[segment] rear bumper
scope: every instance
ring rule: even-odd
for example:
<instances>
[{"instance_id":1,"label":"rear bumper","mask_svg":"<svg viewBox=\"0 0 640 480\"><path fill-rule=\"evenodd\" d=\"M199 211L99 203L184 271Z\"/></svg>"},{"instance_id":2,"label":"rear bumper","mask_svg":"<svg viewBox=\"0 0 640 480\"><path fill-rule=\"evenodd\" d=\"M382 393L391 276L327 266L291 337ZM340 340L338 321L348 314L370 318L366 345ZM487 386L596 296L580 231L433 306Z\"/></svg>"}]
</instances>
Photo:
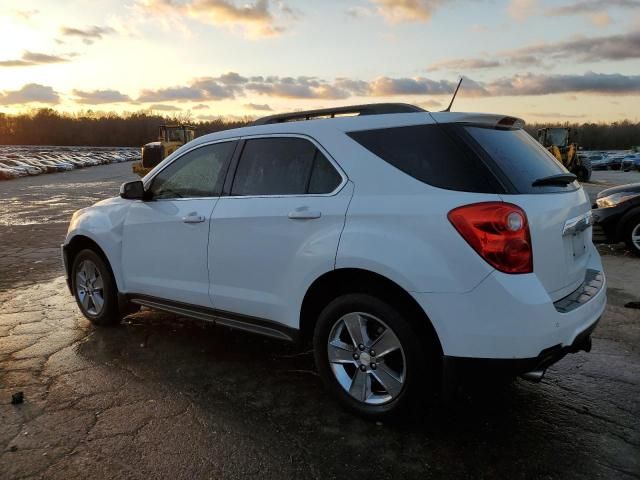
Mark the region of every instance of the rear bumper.
<instances>
[{"instance_id":1,"label":"rear bumper","mask_svg":"<svg viewBox=\"0 0 640 480\"><path fill-rule=\"evenodd\" d=\"M600 320L599 317L594 323L577 335L571 345L564 345L558 344L545 349L535 357L529 358L507 359L476 358L445 356L443 359L444 371L453 376L449 381L460 382L481 380L488 378L512 378L529 372L540 371L544 372L549 367L563 358L568 354L583 351L589 352L591 348L591 335Z\"/></svg>"},{"instance_id":2,"label":"rear bumper","mask_svg":"<svg viewBox=\"0 0 640 480\"><path fill-rule=\"evenodd\" d=\"M606 281L597 251L592 245L588 269L600 276L595 283L589 278L574 292L554 303L535 274L511 275L494 272L470 292L462 294L443 294L417 293L413 294L430 319L438 335L445 356L475 359L523 360L532 363L551 349L570 349L583 332L593 329L606 308Z\"/></svg>"}]
</instances>

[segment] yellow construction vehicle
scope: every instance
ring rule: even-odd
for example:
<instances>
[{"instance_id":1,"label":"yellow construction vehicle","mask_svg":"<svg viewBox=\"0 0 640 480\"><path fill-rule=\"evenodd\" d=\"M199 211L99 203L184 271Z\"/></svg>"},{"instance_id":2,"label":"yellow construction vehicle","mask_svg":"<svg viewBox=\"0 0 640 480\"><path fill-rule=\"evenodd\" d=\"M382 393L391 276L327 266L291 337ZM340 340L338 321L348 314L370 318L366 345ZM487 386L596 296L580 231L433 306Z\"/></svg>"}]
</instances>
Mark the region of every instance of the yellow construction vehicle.
<instances>
[{"instance_id":1,"label":"yellow construction vehicle","mask_svg":"<svg viewBox=\"0 0 640 480\"><path fill-rule=\"evenodd\" d=\"M194 139L195 131L195 127L187 125L161 125L159 128L158 141L147 143L142 148L142 161L133 164L133 171L140 176L145 175L165 158L186 143Z\"/></svg>"},{"instance_id":2,"label":"yellow construction vehicle","mask_svg":"<svg viewBox=\"0 0 640 480\"><path fill-rule=\"evenodd\" d=\"M569 128L559 127L554 128L543 128L538 130L538 141L561 163L572 173L576 175L580 181L589 181L592 171L590 160L586 157L579 155L577 143L571 141L572 132Z\"/></svg>"}]
</instances>

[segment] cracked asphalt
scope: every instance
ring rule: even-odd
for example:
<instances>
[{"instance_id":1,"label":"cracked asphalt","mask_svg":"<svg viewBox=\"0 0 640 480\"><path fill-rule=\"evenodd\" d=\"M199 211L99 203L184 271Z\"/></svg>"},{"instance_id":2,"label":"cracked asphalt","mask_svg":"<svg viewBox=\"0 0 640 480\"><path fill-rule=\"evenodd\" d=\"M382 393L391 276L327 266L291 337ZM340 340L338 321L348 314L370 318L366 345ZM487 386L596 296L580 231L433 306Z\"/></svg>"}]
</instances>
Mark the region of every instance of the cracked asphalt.
<instances>
[{"instance_id":1,"label":"cracked asphalt","mask_svg":"<svg viewBox=\"0 0 640 480\"><path fill-rule=\"evenodd\" d=\"M119 183L133 177L128 163L0 182L0 479L35 478L356 478L562 478L640 479L640 311L623 307L627 302L640 299L640 259L632 257L620 247L601 247L609 284L609 305L594 336L593 352L570 355L550 369L540 385L520 381L501 389L489 389L464 396L449 408L426 406L409 421L381 424L360 419L342 411L320 385L310 353L287 344L149 310L132 315L116 328L95 329L81 316L65 286L58 251L72 211L117 193ZM24 404L11 405L11 394L24 391ZM591 194L603 188L605 184L587 186Z\"/></svg>"}]
</instances>

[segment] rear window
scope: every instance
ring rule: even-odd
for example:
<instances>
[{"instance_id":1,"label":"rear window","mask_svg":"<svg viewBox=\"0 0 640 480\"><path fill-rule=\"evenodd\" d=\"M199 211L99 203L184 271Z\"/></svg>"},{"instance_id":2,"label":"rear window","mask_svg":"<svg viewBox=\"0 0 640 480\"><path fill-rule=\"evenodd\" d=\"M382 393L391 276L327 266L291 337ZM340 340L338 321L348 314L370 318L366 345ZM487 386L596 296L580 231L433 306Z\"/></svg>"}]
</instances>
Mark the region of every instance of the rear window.
<instances>
[{"instance_id":1,"label":"rear window","mask_svg":"<svg viewBox=\"0 0 640 480\"><path fill-rule=\"evenodd\" d=\"M567 172L564 166L560 163L543 147L527 133L523 130L511 130L499 129L476 126L465 126L464 128L480 146L514 186L518 193L544 193L568 191L572 191L578 188L576 181L565 186L556 185L533 187L532 183L538 179Z\"/></svg>"},{"instance_id":2,"label":"rear window","mask_svg":"<svg viewBox=\"0 0 640 480\"><path fill-rule=\"evenodd\" d=\"M347 133L351 138L382 159L407 174L418 180L436 187L452 190L487 193L493 193L500 189L482 161L467 145L451 136L448 131L438 125L430 124L361 131Z\"/></svg>"}]
</instances>

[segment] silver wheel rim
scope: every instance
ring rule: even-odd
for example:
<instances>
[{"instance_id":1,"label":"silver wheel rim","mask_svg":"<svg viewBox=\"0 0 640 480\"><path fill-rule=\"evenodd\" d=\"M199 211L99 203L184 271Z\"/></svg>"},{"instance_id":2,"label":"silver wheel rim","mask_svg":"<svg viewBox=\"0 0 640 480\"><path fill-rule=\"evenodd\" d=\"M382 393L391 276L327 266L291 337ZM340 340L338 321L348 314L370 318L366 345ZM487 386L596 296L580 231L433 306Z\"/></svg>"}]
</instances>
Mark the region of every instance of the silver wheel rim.
<instances>
[{"instance_id":1,"label":"silver wheel rim","mask_svg":"<svg viewBox=\"0 0 640 480\"><path fill-rule=\"evenodd\" d=\"M404 386L406 375L406 360L403 348L398 338L391 328L377 317L363 312L352 312L341 317L334 325L329 336L327 350L330 367L338 383L351 397L360 402L371 405L380 405L390 402L400 394Z\"/></svg>"},{"instance_id":2,"label":"silver wheel rim","mask_svg":"<svg viewBox=\"0 0 640 480\"><path fill-rule=\"evenodd\" d=\"M631 239L633 244L636 248L636 249L640 250L640 224L639 222L634 228L631 233Z\"/></svg>"},{"instance_id":3,"label":"silver wheel rim","mask_svg":"<svg viewBox=\"0 0 640 480\"><path fill-rule=\"evenodd\" d=\"M95 316L100 314L104 307L104 286L102 277L94 262L90 260L83 260L78 267L75 277L75 285L77 296L81 305L85 312Z\"/></svg>"}]
</instances>

